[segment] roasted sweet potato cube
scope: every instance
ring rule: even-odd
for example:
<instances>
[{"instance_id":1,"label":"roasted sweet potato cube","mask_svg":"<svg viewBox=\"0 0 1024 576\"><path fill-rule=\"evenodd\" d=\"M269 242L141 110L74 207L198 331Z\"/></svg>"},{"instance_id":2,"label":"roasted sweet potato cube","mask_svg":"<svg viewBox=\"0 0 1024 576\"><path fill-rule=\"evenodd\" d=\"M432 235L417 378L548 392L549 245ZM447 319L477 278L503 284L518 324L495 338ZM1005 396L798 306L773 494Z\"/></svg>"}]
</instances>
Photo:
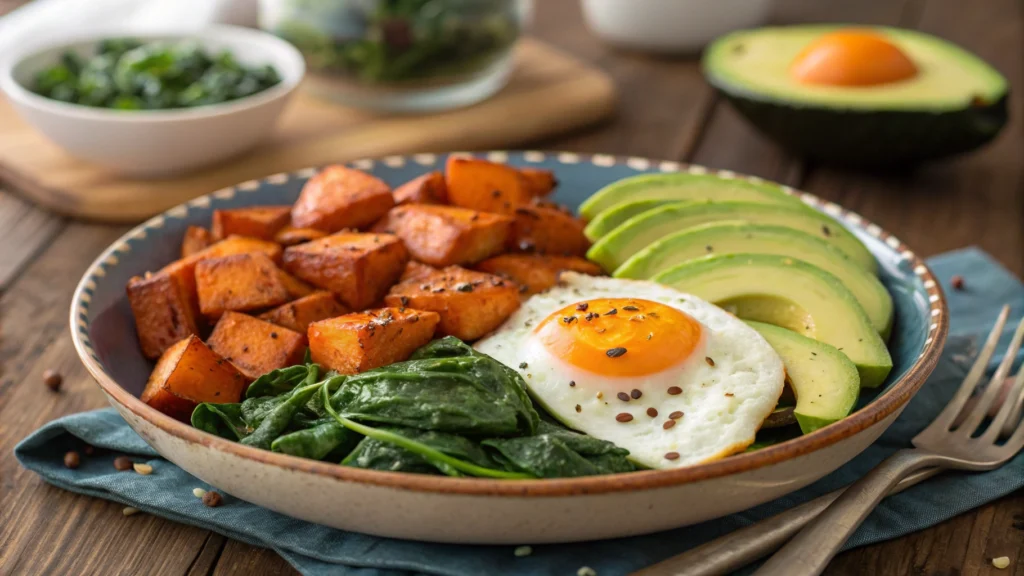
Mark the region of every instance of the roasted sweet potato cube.
<instances>
[{"instance_id":1,"label":"roasted sweet potato cube","mask_svg":"<svg viewBox=\"0 0 1024 576\"><path fill-rule=\"evenodd\" d=\"M292 210L292 224L297 227L310 227L329 232L336 232L346 228L361 228L369 226L387 213L394 205L394 200L389 186L381 180L364 172L338 165L327 167L306 182Z\"/></svg>"},{"instance_id":2,"label":"roasted sweet potato cube","mask_svg":"<svg viewBox=\"0 0 1024 576\"><path fill-rule=\"evenodd\" d=\"M508 241L509 250L516 250L566 256L584 256L591 245L583 232L584 228L583 222L569 214L557 209L538 206L521 206L515 210L515 220Z\"/></svg>"},{"instance_id":3,"label":"roasted sweet potato cube","mask_svg":"<svg viewBox=\"0 0 1024 576\"><path fill-rule=\"evenodd\" d=\"M215 326L207 341L210 348L234 365L245 377L250 382L262 375L273 370L301 363L305 352L305 339L304 335L294 331L248 315L234 312L225 312Z\"/></svg>"},{"instance_id":4,"label":"roasted sweet potato cube","mask_svg":"<svg viewBox=\"0 0 1024 576\"><path fill-rule=\"evenodd\" d=\"M542 197L551 193L558 184L553 171L544 169L530 168L519 168L521 174L526 180L528 189L534 197Z\"/></svg>"},{"instance_id":5,"label":"roasted sweet potato cube","mask_svg":"<svg viewBox=\"0 0 1024 576\"><path fill-rule=\"evenodd\" d=\"M262 253L249 253L201 260L196 266L195 275L200 310L206 317L217 318L226 311L249 311L277 306L291 299L291 295L280 271L269 257Z\"/></svg>"},{"instance_id":6,"label":"roasted sweet potato cube","mask_svg":"<svg viewBox=\"0 0 1024 576\"><path fill-rule=\"evenodd\" d=\"M511 214L517 206L527 204L533 196L531 184L524 175L514 167L475 158L449 157L446 166L445 178L447 186L449 202L453 205L481 211L505 214Z\"/></svg>"},{"instance_id":7,"label":"roasted sweet potato cube","mask_svg":"<svg viewBox=\"0 0 1024 576\"><path fill-rule=\"evenodd\" d=\"M430 276L402 283L393 287L385 300L386 305L394 307L405 307L436 312L441 316L437 332L467 341L475 340L489 333L502 324L520 305L518 285L495 275L474 271L453 266L442 269Z\"/></svg>"},{"instance_id":8,"label":"roasted sweet potato cube","mask_svg":"<svg viewBox=\"0 0 1024 576\"><path fill-rule=\"evenodd\" d=\"M393 193L396 205L400 205L409 203L428 204L446 204L448 196L444 177L441 172L435 171L420 176L396 188Z\"/></svg>"},{"instance_id":9,"label":"roasted sweet potato cube","mask_svg":"<svg viewBox=\"0 0 1024 576\"><path fill-rule=\"evenodd\" d=\"M417 349L428 343L433 337L440 316L433 312L394 307L368 310L312 323L308 329L309 348L312 360L325 368L344 374L354 374L406 360Z\"/></svg>"},{"instance_id":10,"label":"roasted sweet potato cube","mask_svg":"<svg viewBox=\"0 0 1024 576\"><path fill-rule=\"evenodd\" d=\"M165 266L161 271L168 271L174 273L184 273L190 280L188 281L194 284L194 271L197 264L204 259L215 258L231 255L258 252L264 253L276 263L281 261L282 247L275 243L253 238L238 236L231 236L225 239L215 243L207 248Z\"/></svg>"},{"instance_id":11,"label":"roasted sweet potato cube","mask_svg":"<svg viewBox=\"0 0 1024 576\"><path fill-rule=\"evenodd\" d=\"M436 206L417 204L411 204L393 208L373 229L394 234L403 240L413 258L433 266L462 265L475 263L504 250L510 231L512 221L510 217L447 206Z\"/></svg>"},{"instance_id":12,"label":"roasted sweet potato cube","mask_svg":"<svg viewBox=\"0 0 1024 576\"><path fill-rule=\"evenodd\" d=\"M171 346L192 334L198 334L201 324L193 275L185 268L130 278L127 287L127 295L134 317L138 339L144 356L153 359L160 357Z\"/></svg>"},{"instance_id":13,"label":"roasted sweet potato cube","mask_svg":"<svg viewBox=\"0 0 1024 576\"><path fill-rule=\"evenodd\" d=\"M207 248L215 242L209 230L201 227L193 226L189 226L186 230L182 241L181 250L181 257L186 258Z\"/></svg>"},{"instance_id":14,"label":"roasted sweet potato cube","mask_svg":"<svg viewBox=\"0 0 1024 576\"><path fill-rule=\"evenodd\" d=\"M350 312L346 307L340 304L332 293L327 291L319 291L282 305L259 316L263 320L295 331L305 336L310 323L343 315Z\"/></svg>"},{"instance_id":15,"label":"roasted sweet potato cube","mask_svg":"<svg viewBox=\"0 0 1024 576\"><path fill-rule=\"evenodd\" d=\"M410 260L406 265L406 267L401 276L398 282L403 282L428 276L438 271L438 269L414 260Z\"/></svg>"},{"instance_id":16,"label":"roasted sweet potato cube","mask_svg":"<svg viewBox=\"0 0 1024 576\"><path fill-rule=\"evenodd\" d=\"M281 281L289 295L289 299L297 299L311 294L317 290L314 287L291 275L284 271L279 269L278 274Z\"/></svg>"},{"instance_id":17,"label":"roasted sweet potato cube","mask_svg":"<svg viewBox=\"0 0 1024 576\"><path fill-rule=\"evenodd\" d=\"M236 235L267 240L274 240L276 233L290 222L291 206L252 206L235 209L219 209L214 211L212 219L212 232L215 238L225 238L231 235Z\"/></svg>"},{"instance_id":18,"label":"roasted sweet potato cube","mask_svg":"<svg viewBox=\"0 0 1024 576\"><path fill-rule=\"evenodd\" d=\"M190 335L171 346L162 354L153 371L140 398L145 403L157 410L172 417L187 422L195 406L202 402L219 403L238 403L247 384L245 377L229 362L213 351L195 335Z\"/></svg>"},{"instance_id":19,"label":"roasted sweet potato cube","mask_svg":"<svg viewBox=\"0 0 1024 576\"><path fill-rule=\"evenodd\" d=\"M312 228L297 228L290 225L287 225L278 231L274 238L274 241L284 246L291 246L311 241L328 235L326 232Z\"/></svg>"},{"instance_id":20,"label":"roasted sweet potato cube","mask_svg":"<svg viewBox=\"0 0 1024 576\"><path fill-rule=\"evenodd\" d=\"M390 234L356 233L343 232L297 246L290 247L285 251L284 262L285 269L299 278L318 287L335 293L341 302L352 309L361 310L379 302L401 275L409 258L408 252L400 239Z\"/></svg>"},{"instance_id":21,"label":"roasted sweet potato cube","mask_svg":"<svg viewBox=\"0 0 1024 576\"><path fill-rule=\"evenodd\" d=\"M484 261L477 265L475 269L506 278L518 284L524 294L531 295L544 291L556 284L560 273L567 270L591 275L602 275L602 269L597 265L582 258L520 253L522 254L503 254Z\"/></svg>"}]
</instances>

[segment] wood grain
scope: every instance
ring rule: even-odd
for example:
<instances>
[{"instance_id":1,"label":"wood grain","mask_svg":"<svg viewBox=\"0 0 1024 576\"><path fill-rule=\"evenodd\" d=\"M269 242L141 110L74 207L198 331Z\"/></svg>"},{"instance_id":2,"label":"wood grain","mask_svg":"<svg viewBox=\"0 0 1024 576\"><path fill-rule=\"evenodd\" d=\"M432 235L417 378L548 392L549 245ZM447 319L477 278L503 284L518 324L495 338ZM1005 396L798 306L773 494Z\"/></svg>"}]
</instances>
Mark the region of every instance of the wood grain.
<instances>
[{"instance_id":1,"label":"wood grain","mask_svg":"<svg viewBox=\"0 0 1024 576\"><path fill-rule=\"evenodd\" d=\"M603 45L584 29L576 0L537 1L536 35L609 74L620 93L617 113L607 122L569 136L529 142L529 147L611 153L693 161L784 181L840 202L887 227L922 255L978 243L1016 273L1024 272L1024 114L1021 93L1024 82L1024 6L1013 0L991 0L983 9L965 10L961 0L778 0L772 21L850 21L915 27L950 39L985 57L1011 79L1011 124L994 144L974 154L907 173L853 173L804 164L759 135L706 87L694 58L667 59L621 52ZM75 358L67 331L66 312L72 289L85 267L123 229L64 222L0 192L0 283L9 286L0 299L0 452L9 455L14 443L51 418L104 405L103 397ZM140 574L201 575L296 574L278 555L206 531L143 515L122 517L119 505L75 495L50 487L6 457L0 459L0 574ZM1024 495L1019 493L916 534L841 554L826 571L831 575L1024 575ZM64 391L54 395L40 383L41 371L53 367L65 375ZM990 565L989 558L1006 555L1015 565L1000 572Z\"/></svg>"},{"instance_id":2,"label":"wood grain","mask_svg":"<svg viewBox=\"0 0 1024 576\"><path fill-rule=\"evenodd\" d=\"M394 154L511 147L545 136L555 135L596 122L610 114L614 104L614 85L604 73L530 38L517 46L517 68L508 86L492 99L468 108L430 115L386 117L340 107L301 93L296 95L270 140L252 152L217 166L174 178L151 180L125 178L70 156L20 120L9 105L0 98L0 171L0 175L33 201L63 214L105 222L136 222L202 194L251 179L336 162Z\"/></svg>"}]
</instances>

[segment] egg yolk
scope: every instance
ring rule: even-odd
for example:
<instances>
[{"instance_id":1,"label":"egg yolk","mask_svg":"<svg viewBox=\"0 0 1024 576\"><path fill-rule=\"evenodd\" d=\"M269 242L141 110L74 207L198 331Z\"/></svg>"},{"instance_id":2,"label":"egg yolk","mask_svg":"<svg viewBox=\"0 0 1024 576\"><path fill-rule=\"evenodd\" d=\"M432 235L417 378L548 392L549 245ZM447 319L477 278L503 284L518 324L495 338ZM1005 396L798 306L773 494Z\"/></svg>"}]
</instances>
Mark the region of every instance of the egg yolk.
<instances>
[{"instance_id":1,"label":"egg yolk","mask_svg":"<svg viewBox=\"0 0 1024 576\"><path fill-rule=\"evenodd\" d=\"M803 49L791 65L790 74L801 83L841 86L868 86L895 82L911 78L917 74L917 67L902 50L878 33L864 30L844 30L823 35Z\"/></svg>"},{"instance_id":2,"label":"egg yolk","mask_svg":"<svg viewBox=\"0 0 1024 576\"><path fill-rule=\"evenodd\" d=\"M677 309L652 301L628 298L606 298L589 300L572 304L548 316L535 329L535 334L551 354L580 369L602 375L627 377L654 374L686 360L702 341L701 324L691 316Z\"/></svg>"}]
</instances>

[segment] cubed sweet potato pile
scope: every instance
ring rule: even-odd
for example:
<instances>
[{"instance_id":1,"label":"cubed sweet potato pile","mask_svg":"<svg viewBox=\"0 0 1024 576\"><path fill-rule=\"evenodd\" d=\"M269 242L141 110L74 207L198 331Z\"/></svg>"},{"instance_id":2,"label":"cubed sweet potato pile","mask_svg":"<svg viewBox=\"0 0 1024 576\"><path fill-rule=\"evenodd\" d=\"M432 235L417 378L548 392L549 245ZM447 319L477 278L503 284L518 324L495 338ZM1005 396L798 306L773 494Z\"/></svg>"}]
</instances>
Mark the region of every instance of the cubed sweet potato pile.
<instances>
[{"instance_id":1,"label":"cubed sweet potato pile","mask_svg":"<svg viewBox=\"0 0 1024 576\"><path fill-rule=\"evenodd\" d=\"M547 198L558 182L549 170L515 167L474 158L451 157L442 171L428 172L392 189L389 184L370 174L340 165L328 167L307 181L294 205L264 205L214 210L209 228L193 225L183 232L179 260L131 279L126 288L142 353L157 362L141 399L169 416L187 421L198 402L238 403L249 383L269 371L300 363L307 354L325 369L350 375L407 359L412 352L436 337L450 335L471 342L495 330L519 307L521 299L552 287L563 269L598 275L601 269L582 258L589 245L583 233L584 223Z\"/></svg>"}]
</instances>

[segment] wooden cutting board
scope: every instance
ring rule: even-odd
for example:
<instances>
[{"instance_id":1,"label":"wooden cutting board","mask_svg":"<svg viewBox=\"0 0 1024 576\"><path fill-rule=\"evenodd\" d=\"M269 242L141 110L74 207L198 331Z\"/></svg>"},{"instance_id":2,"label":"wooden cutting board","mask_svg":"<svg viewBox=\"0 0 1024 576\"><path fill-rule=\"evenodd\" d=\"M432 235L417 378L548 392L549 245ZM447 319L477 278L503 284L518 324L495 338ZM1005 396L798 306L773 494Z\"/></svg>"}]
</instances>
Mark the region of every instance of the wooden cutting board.
<instances>
[{"instance_id":1,"label":"wooden cutting board","mask_svg":"<svg viewBox=\"0 0 1024 576\"><path fill-rule=\"evenodd\" d=\"M508 86L489 100L471 107L437 114L417 116L384 116L346 108L297 92L269 141L248 154L220 165L174 178L157 180L129 179L66 154L21 120L5 100L0 97L0 178L30 199L54 211L74 217L105 222L137 222L190 199L247 180L309 167L384 155L513 147L593 123L612 113L616 94L609 76L539 41L526 38L517 46L517 66Z\"/></svg>"}]
</instances>

